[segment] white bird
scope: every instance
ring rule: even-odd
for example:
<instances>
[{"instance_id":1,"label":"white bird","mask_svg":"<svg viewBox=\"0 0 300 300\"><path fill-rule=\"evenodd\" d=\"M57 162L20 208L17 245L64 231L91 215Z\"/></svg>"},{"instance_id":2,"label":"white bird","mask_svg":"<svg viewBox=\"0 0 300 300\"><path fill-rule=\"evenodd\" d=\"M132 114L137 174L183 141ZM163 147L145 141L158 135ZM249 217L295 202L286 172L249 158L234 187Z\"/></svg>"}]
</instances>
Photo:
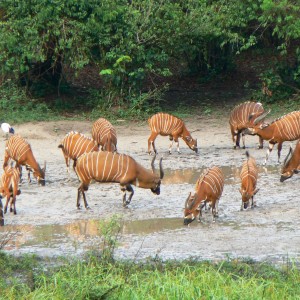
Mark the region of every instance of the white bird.
<instances>
[{"instance_id":1,"label":"white bird","mask_svg":"<svg viewBox=\"0 0 300 300\"><path fill-rule=\"evenodd\" d=\"M9 134L14 134L14 132L15 132L13 127L9 126L11 125L7 123L1 123L1 128L4 133L6 133L6 139L8 139L8 134L11 133Z\"/></svg>"}]
</instances>

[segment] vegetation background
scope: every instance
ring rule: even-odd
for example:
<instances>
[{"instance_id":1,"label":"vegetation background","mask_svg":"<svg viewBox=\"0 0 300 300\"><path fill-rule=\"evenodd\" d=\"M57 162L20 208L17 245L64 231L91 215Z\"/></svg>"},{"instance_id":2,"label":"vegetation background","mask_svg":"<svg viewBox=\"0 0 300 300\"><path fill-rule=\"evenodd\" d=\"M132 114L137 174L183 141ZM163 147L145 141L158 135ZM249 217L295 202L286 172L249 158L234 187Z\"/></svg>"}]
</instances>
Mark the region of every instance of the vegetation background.
<instances>
[{"instance_id":1,"label":"vegetation background","mask_svg":"<svg viewBox=\"0 0 300 300\"><path fill-rule=\"evenodd\" d=\"M283 101L289 105L299 99L300 86L299 67L300 6L298 1L250 0L191 0L185 1L163 0L104 0L100 1L68 0L35 0L27 1L3 0L0 4L0 79L1 86L0 101L1 112L0 116L18 121L53 118L58 115L96 118L100 114L112 118L143 118L154 112L178 107L187 109L191 104L204 105L203 93L223 89L224 102L230 101L230 94L238 88L248 97L281 107ZM182 98L180 92L192 92L198 92ZM179 92L174 97L173 91Z\"/></svg>"},{"instance_id":2,"label":"vegetation background","mask_svg":"<svg viewBox=\"0 0 300 300\"><path fill-rule=\"evenodd\" d=\"M246 97L261 101L275 111L287 112L298 109L300 96L300 3L293 0L68 0L1 0L0 5L0 119L11 122L20 122L61 118L97 118L102 115L112 119L120 118L143 119L155 112L162 110L174 111L178 114L193 113L195 107L200 108L203 113L210 114L219 108L230 108L233 100L237 102ZM205 262L180 262L164 263L156 260L143 263L113 262L113 250L115 243L114 234L109 229L103 239L107 242L100 256L93 255L80 262L60 262L42 264L34 257L14 258L1 253L0 258L0 299L102 299L106 298L131 299L299 299L299 270L294 266L287 265L278 268L246 262L224 262L216 264Z\"/></svg>"}]
</instances>

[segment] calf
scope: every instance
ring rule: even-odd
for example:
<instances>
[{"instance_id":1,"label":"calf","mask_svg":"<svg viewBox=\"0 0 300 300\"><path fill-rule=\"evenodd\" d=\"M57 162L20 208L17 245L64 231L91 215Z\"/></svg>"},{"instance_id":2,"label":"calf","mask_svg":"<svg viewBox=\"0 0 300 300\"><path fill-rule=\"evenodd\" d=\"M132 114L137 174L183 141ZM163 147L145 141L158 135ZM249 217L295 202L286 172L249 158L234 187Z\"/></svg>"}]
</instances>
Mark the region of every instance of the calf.
<instances>
[{"instance_id":1,"label":"calf","mask_svg":"<svg viewBox=\"0 0 300 300\"><path fill-rule=\"evenodd\" d=\"M258 175L258 170L255 159L252 156L251 158L248 151L246 151L246 154L247 160L243 163L240 175L241 181L241 185L240 192L242 196L242 201L241 210L246 209L247 209L248 206L251 198L252 201L251 204L251 208L252 208L257 205L254 201L254 194L255 196L259 189L256 188L257 181Z\"/></svg>"},{"instance_id":2,"label":"calf","mask_svg":"<svg viewBox=\"0 0 300 300\"><path fill-rule=\"evenodd\" d=\"M179 147L179 143L178 138L181 137L192 151L198 152L197 143L197 139L193 139L190 133L187 129L183 121L175 116L165 113L157 113L147 120L151 131L151 134L148 140L148 153L151 154L151 146L152 144L153 152L157 153L154 142L157 136L160 135L164 136L168 136L171 142L169 148L169 153L171 154L172 145L174 140L177 145L177 152L180 153Z\"/></svg>"},{"instance_id":3,"label":"calf","mask_svg":"<svg viewBox=\"0 0 300 300\"><path fill-rule=\"evenodd\" d=\"M19 168L14 167L10 166L8 166L4 169L4 173L2 174L0 186L0 193L2 197L6 197L6 203L4 207L4 213L6 213L8 204L10 203L10 212L14 212L14 214L17 214L16 209L16 195L20 195L21 191L18 189L18 185L20 180L20 173Z\"/></svg>"},{"instance_id":4,"label":"calf","mask_svg":"<svg viewBox=\"0 0 300 300\"><path fill-rule=\"evenodd\" d=\"M194 195L189 194L188 198L186 199L184 213L184 225L188 225L190 223L199 215L199 222L202 215L202 210L206 205L208 203L212 209L213 222L215 222L215 219L218 215L218 206L219 198L221 197L224 185L224 176L220 168L216 167L212 167L204 171L198 180L195 187L195 191Z\"/></svg>"},{"instance_id":5,"label":"calf","mask_svg":"<svg viewBox=\"0 0 300 300\"><path fill-rule=\"evenodd\" d=\"M289 152L284 161L283 168L282 167L280 182L282 182L289 178L293 176L293 174L296 174L300 172L300 139L297 143L295 148L293 152L293 150L291 146Z\"/></svg>"}]
</instances>

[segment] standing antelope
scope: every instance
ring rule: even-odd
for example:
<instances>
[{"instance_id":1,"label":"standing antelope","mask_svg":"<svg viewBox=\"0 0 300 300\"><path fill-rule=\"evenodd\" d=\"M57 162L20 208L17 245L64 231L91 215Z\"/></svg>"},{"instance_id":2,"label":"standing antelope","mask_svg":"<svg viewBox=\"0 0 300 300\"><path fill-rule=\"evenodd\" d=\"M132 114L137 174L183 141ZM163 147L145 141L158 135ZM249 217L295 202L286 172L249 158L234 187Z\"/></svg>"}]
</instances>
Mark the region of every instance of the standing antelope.
<instances>
[{"instance_id":1,"label":"standing antelope","mask_svg":"<svg viewBox=\"0 0 300 300\"><path fill-rule=\"evenodd\" d=\"M256 188L256 187L258 175L258 171L255 159L252 156L251 158L248 151L246 151L246 154L247 160L243 163L240 175L241 181L241 185L240 192L242 196L242 201L241 210L246 209L248 207L250 199L252 200L251 204L251 208L252 208L257 205L255 201L254 203L254 195L260 190Z\"/></svg>"},{"instance_id":2,"label":"standing antelope","mask_svg":"<svg viewBox=\"0 0 300 300\"><path fill-rule=\"evenodd\" d=\"M72 158L73 161L73 168L75 172L76 160L77 162L78 157L85 153L93 151L98 151L99 149L96 142L92 139L83 135L83 134L73 131L72 131L67 134L66 135L62 141L58 146L58 148L61 148L64 156L67 168L67 172L70 173L69 167L69 163Z\"/></svg>"},{"instance_id":3,"label":"standing antelope","mask_svg":"<svg viewBox=\"0 0 300 300\"><path fill-rule=\"evenodd\" d=\"M300 139L297 143L295 148L293 152L293 150L291 146L289 152L287 155L284 161L283 168L282 167L280 182L282 182L289 178L293 176L293 174L298 174L300 171Z\"/></svg>"},{"instance_id":4,"label":"standing antelope","mask_svg":"<svg viewBox=\"0 0 300 300\"><path fill-rule=\"evenodd\" d=\"M252 102L248 101L235 106L230 115L229 121L232 137L234 150L235 149L240 147L240 138L242 133L243 148L245 149L245 135L243 132L248 126L250 121L254 119L264 113L264 109L261 103ZM258 148L261 149L263 148L263 139L259 136L259 144Z\"/></svg>"},{"instance_id":5,"label":"standing antelope","mask_svg":"<svg viewBox=\"0 0 300 300\"><path fill-rule=\"evenodd\" d=\"M258 135L264 140L269 140L269 145L264 164L265 165L274 146L274 145L278 143L277 150L278 148L278 164L280 161L280 154L282 147L283 141L293 141L300 138L300 111L294 111L275 120L271 124L261 123L260 125L261 120L264 119L269 112L267 112L256 118L251 126L245 130L245 134Z\"/></svg>"},{"instance_id":6,"label":"standing antelope","mask_svg":"<svg viewBox=\"0 0 300 300\"><path fill-rule=\"evenodd\" d=\"M116 148L117 142L117 138L116 131L112 125L109 121L103 118L99 118L98 120L94 122L92 129L92 135L93 139L97 142L99 147L101 146L101 150L106 151L112 152L117 151L117 146Z\"/></svg>"},{"instance_id":7,"label":"standing antelope","mask_svg":"<svg viewBox=\"0 0 300 300\"><path fill-rule=\"evenodd\" d=\"M197 139L193 139L190 133L187 129L183 121L175 116L165 113L157 113L147 120L151 131L151 134L148 140L148 153L151 154L151 144L154 152L157 153L154 142L157 136L160 135L164 136L168 136L171 142L169 147L169 151L170 155L173 144L173 139L177 145L177 152L180 153L179 147L179 143L178 138L181 137L192 151L198 152L197 143Z\"/></svg>"},{"instance_id":8,"label":"standing antelope","mask_svg":"<svg viewBox=\"0 0 300 300\"><path fill-rule=\"evenodd\" d=\"M3 169L5 169L8 164L10 158L16 161L16 167L20 169L20 179L22 175L21 172L21 166L25 165L28 172L28 181L31 182L30 171L32 171L34 176L37 180L38 184L45 185L45 181L46 161L44 164L44 168L41 168L37 162L34 156L30 145L25 139L18 135L12 135L6 143L5 150Z\"/></svg>"},{"instance_id":9,"label":"standing antelope","mask_svg":"<svg viewBox=\"0 0 300 300\"><path fill-rule=\"evenodd\" d=\"M194 195L189 194L188 198L186 199L184 213L184 225L188 225L190 223L199 215L199 222L202 215L202 210L206 205L208 203L212 209L213 223L218 215L218 203L222 193L224 185L224 176L220 168L216 167L212 167L205 170L200 177L197 182L195 187L195 191Z\"/></svg>"},{"instance_id":10,"label":"standing antelope","mask_svg":"<svg viewBox=\"0 0 300 300\"><path fill-rule=\"evenodd\" d=\"M155 155L152 161L152 171L146 169L138 163L131 157L127 155L104 151L102 152L94 152L86 153L77 159L76 171L81 183L78 189L77 200L77 208L80 208L80 194L84 195L83 196L85 207L89 208L86 199L85 194L91 181L94 180L98 182L113 182L120 183L122 193L124 193L123 198L123 206L125 207L129 204L134 193L132 186L132 184L138 187L149 189L155 194L160 195L160 189L161 181L164 175L162 167L162 157L160 160L160 176L154 174L154 168L153 166ZM127 201L126 199L126 191L131 192Z\"/></svg>"},{"instance_id":11,"label":"standing antelope","mask_svg":"<svg viewBox=\"0 0 300 300\"><path fill-rule=\"evenodd\" d=\"M2 174L0 186L0 193L2 197L6 197L6 203L4 207L4 213L6 213L8 204L10 203L10 212L14 212L14 214L17 214L16 209L16 195L20 195L21 191L18 188L19 183L20 179L20 173L19 168L14 167L10 166L8 166L4 169L4 173Z\"/></svg>"}]
</instances>

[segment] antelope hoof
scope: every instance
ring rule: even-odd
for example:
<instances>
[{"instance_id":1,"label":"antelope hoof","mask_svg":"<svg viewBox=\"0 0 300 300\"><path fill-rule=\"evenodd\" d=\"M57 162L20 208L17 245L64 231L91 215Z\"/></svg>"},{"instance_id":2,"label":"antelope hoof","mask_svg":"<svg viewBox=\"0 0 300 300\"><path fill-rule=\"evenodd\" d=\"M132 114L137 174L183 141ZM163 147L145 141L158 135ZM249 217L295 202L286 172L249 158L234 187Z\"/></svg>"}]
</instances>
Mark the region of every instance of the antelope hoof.
<instances>
[{"instance_id":1,"label":"antelope hoof","mask_svg":"<svg viewBox=\"0 0 300 300\"><path fill-rule=\"evenodd\" d=\"M14 209L10 208L10 212L13 212L13 210Z\"/></svg>"},{"instance_id":2,"label":"antelope hoof","mask_svg":"<svg viewBox=\"0 0 300 300\"><path fill-rule=\"evenodd\" d=\"M260 146L260 145L256 148L259 149L263 149L263 146Z\"/></svg>"},{"instance_id":3,"label":"antelope hoof","mask_svg":"<svg viewBox=\"0 0 300 300\"><path fill-rule=\"evenodd\" d=\"M178 151L177 150L178 154L182 154L180 153L182 152Z\"/></svg>"},{"instance_id":4,"label":"antelope hoof","mask_svg":"<svg viewBox=\"0 0 300 300\"><path fill-rule=\"evenodd\" d=\"M86 208L86 210L90 210L91 209L88 205Z\"/></svg>"}]
</instances>

